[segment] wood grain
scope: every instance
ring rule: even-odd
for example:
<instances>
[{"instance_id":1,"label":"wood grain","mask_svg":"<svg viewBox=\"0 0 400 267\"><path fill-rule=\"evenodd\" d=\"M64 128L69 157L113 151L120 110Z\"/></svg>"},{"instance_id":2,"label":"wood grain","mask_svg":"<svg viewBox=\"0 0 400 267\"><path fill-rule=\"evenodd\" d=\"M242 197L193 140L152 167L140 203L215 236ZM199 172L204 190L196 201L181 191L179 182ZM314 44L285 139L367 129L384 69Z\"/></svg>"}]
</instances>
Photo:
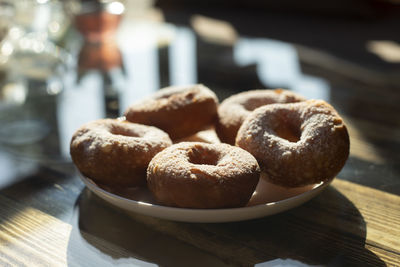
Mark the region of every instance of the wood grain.
<instances>
[{"instance_id":1,"label":"wood grain","mask_svg":"<svg viewBox=\"0 0 400 267\"><path fill-rule=\"evenodd\" d=\"M377 145L378 144L387 144L400 146L400 129L395 128L382 125L377 126L376 124L363 120L345 116L344 120L347 126L350 138L350 154L361 159L377 164L382 164L390 162L400 162L400 153L390 153L386 147ZM372 131L373 128L380 129L376 131Z\"/></svg>"},{"instance_id":2,"label":"wood grain","mask_svg":"<svg viewBox=\"0 0 400 267\"><path fill-rule=\"evenodd\" d=\"M383 267L384 263L395 266L400 265L400 228L398 224L400 197L338 179L336 179L328 190L315 199L303 206L286 213L254 221L228 224L186 224L171 222L134 214L129 215L135 220L151 226L155 230L175 237L216 255L234 265L249 265L267 261L277 258L291 258L310 264L329 264L336 260L346 265L359 266L366 265Z\"/></svg>"},{"instance_id":3,"label":"wood grain","mask_svg":"<svg viewBox=\"0 0 400 267\"><path fill-rule=\"evenodd\" d=\"M15 266L66 266L67 262L67 247L71 226L51 216L2 196L0 196L0 245L1 243L0 258L1 262L6 265Z\"/></svg>"},{"instance_id":4,"label":"wood grain","mask_svg":"<svg viewBox=\"0 0 400 267\"><path fill-rule=\"evenodd\" d=\"M387 249L400 255L400 203L400 197L396 195L383 192L378 190L357 185L356 187L353 183L340 180L336 180L334 186L352 202L355 204L364 219L368 225L367 237L366 238L368 244Z\"/></svg>"},{"instance_id":5,"label":"wood grain","mask_svg":"<svg viewBox=\"0 0 400 267\"><path fill-rule=\"evenodd\" d=\"M79 202L79 222L72 225L18 201L0 195L0 239L1 243L0 264L6 266L64 266L68 264L116 264L121 262L154 262L161 263L191 262L188 258L180 257L181 253L221 265L245 266L274 261L278 259L289 259L307 264L359 266L400 266L400 227L398 223L400 216L400 197L374 189L338 179L336 179L328 189L311 201L300 207L284 213L256 220L234 223L212 224L179 223L125 212L105 202L92 194L83 194L84 200ZM72 185L76 186L76 181L71 181Z\"/></svg>"}]
</instances>

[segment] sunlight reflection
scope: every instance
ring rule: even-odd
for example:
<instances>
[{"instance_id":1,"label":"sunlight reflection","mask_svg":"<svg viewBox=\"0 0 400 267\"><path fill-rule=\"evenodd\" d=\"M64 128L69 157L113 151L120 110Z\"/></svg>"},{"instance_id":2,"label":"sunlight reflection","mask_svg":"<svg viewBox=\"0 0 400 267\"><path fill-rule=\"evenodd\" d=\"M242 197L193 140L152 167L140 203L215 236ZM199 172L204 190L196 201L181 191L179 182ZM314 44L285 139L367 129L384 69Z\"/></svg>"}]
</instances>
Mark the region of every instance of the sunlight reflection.
<instances>
[{"instance_id":1,"label":"sunlight reflection","mask_svg":"<svg viewBox=\"0 0 400 267\"><path fill-rule=\"evenodd\" d=\"M126 108L134 102L145 97L158 90L160 82L159 83L158 60L158 51L153 43L145 49L135 50L121 49L121 53L124 54L124 64L127 75L126 78L125 90L122 91L120 97L119 109L122 115Z\"/></svg>"},{"instance_id":2,"label":"sunlight reflection","mask_svg":"<svg viewBox=\"0 0 400 267\"><path fill-rule=\"evenodd\" d=\"M299 93L305 97L309 99L313 98L316 99L322 99L328 101L329 101L330 97L330 86L328 82L324 79L317 77L306 75L302 75L300 79L298 79L295 84L294 82L291 89L294 91Z\"/></svg>"},{"instance_id":3,"label":"sunlight reflection","mask_svg":"<svg viewBox=\"0 0 400 267\"><path fill-rule=\"evenodd\" d=\"M272 88L282 87L290 89L308 98L317 98L329 101L330 93L330 86L326 80L311 76L302 74L299 60L297 52L294 46L288 43L264 38L260 39L254 38L242 38L234 45L234 59L239 66L244 66L252 64L257 64L257 73L260 80L265 86Z\"/></svg>"},{"instance_id":4,"label":"sunlight reflection","mask_svg":"<svg viewBox=\"0 0 400 267\"><path fill-rule=\"evenodd\" d=\"M34 163L29 161L25 161L21 165L21 159L17 158L11 158L7 153L0 152L0 169L2 170L0 180L0 189L4 188L18 182L26 177L25 175L28 175L34 172L39 167Z\"/></svg>"},{"instance_id":5,"label":"sunlight reflection","mask_svg":"<svg viewBox=\"0 0 400 267\"><path fill-rule=\"evenodd\" d=\"M199 15L195 15L191 17L191 24L194 30L199 36L215 43L230 45L232 45L237 41L238 35L232 24L226 21L220 20Z\"/></svg>"},{"instance_id":6,"label":"sunlight reflection","mask_svg":"<svg viewBox=\"0 0 400 267\"><path fill-rule=\"evenodd\" d=\"M388 40L376 41L378 40L367 41L366 47L368 51L376 55L383 60L387 62L394 63L399 63L400 61L400 44L396 42Z\"/></svg>"},{"instance_id":7,"label":"sunlight reflection","mask_svg":"<svg viewBox=\"0 0 400 267\"><path fill-rule=\"evenodd\" d=\"M2 256L9 259L17 259L17 266L67 266L67 256L68 238L70 235L72 227L70 225L31 207L23 206L5 198L1 198L2 204L9 204L5 207L1 207L3 214L9 214L12 216L0 218L1 224L0 238L2 241L1 245L2 249Z\"/></svg>"},{"instance_id":8,"label":"sunlight reflection","mask_svg":"<svg viewBox=\"0 0 400 267\"><path fill-rule=\"evenodd\" d=\"M89 121L105 117L105 108L103 99L102 84L103 79L99 78L99 73L92 71L82 77L79 83L75 84L76 74L72 73L66 74L65 79L66 87L65 89L57 100L57 119L60 138L59 138L61 154L65 157L69 158L69 146L71 138L76 129L83 124Z\"/></svg>"},{"instance_id":9,"label":"sunlight reflection","mask_svg":"<svg viewBox=\"0 0 400 267\"><path fill-rule=\"evenodd\" d=\"M196 58L196 39L194 33L190 30L186 28L176 28L176 35L173 41L169 47L169 63L170 73L169 71L170 81L171 85L178 85L193 84L197 83L197 71L196 67L197 63Z\"/></svg>"},{"instance_id":10,"label":"sunlight reflection","mask_svg":"<svg viewBox=\"0 0 400 267\"><path fill-rule=\"evenodd\" d=\"M162 29L155 24L148 24L139 22L132 24L130 20L126 20L121 23L118 33L118 41L119 47L123 56L126 75L126 81L125 90L121 91L119 109L122 112L132 103L150 94L159 89L160 85L158 54L158 48L160 43L171 38L172 33L170 27L163 27Z\"/></svg>"},{"instance_id":11,"label":"sunlight reflection","mask_svg":"<svg viewBox=\"0 0 400 267\"><path fill-rule=\"evenodd\" d=\"M266 262L260 263L253 265L256 267L305 267L312 266L307 264L305 264L299 261L290 259L276 259ZM313 266L318 267L316 266L321 266L323 265L311 265Z\"/></svg>"},{"instance_id":12,"label":"sunlight reflection","mask_svg":"<svg viewBox=\"0 0 400 267\"><path fill-rule=\"evenodd\" d=\"M123 4L119 2L111 2L110 4L106 6L106 9L109 13L119 15L123 13L125 8Z\"/></svg>"}]
</instances>

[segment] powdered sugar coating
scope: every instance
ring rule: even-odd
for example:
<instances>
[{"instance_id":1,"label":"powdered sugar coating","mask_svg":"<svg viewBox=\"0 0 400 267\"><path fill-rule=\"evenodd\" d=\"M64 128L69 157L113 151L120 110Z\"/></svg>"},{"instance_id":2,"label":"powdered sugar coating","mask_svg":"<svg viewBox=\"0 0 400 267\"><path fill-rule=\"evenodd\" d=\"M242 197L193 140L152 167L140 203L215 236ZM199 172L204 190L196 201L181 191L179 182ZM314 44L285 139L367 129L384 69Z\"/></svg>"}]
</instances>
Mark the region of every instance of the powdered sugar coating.
<instances>
[{"instance_id":1,"label":"powdered sugar coating","mask_svg":"<svg viewBox=\"0 0 400 267\"><path fill-rule=\"evenodd\" d=\"M128 121L155 126L167 132L173 140L192 135L209 125L213 124L217 116L217 108L218 100L214 92L200 84L195 85L181 86L174 86L161 89L148 98L133 104L126 110L125 115Z\"/></svg>"},{"instance_id":2,"label":"powdered sugar coating","mask_svg":"<svg viewBox=\"0 0 400 267\"><path fill-rule=\"evenodd\" d=\"M303 102L286 104L274 104L261 107L253 111L245 120L239 130L236 139L236 145L248 151L255 156L263 170L267 173L270 180L274 183L289 187L301 186L331 179L342 169L348 157L349 151L349 138L346 127L342 119L331 105L321 100L311 100Z\"/></svg>"},{"instance_id":3,"label":"powdered sugar coating","mask_svg":"<svg viewBox=\"0 0 400 267\"><path fill-rule=\"evenodd\" d=\"M235 142L235 138L238 130L245 119L253 110L261 106L276 103L288 103L304 101L307 99L288 90L278 89L273 90L269 89L260 89L258 90L253 90L240 93L229 97L222 102L218 108L218 120L216 129L219 137L222 141L233 145Z\"/></svg>"},{"instance_id":4,"label":"powdered sugar coating","mask_svg":"<svg viewBox=\"0 0 400 267\"><path fill-rule=\"evenodd\" d=\"M113 186L136 186L145 184L146 180L146 169L150 161L154 155L172 144L172 142L167 134L161 130L154 127L132 123L114 119L100 119L86 124L79 128L75 133L72 138L70 146L70 151L73 162L82 173L96 182Z\"/></svg>"},{"instance_id":5,"label":"powdered sugar coating","mask_svg":"<svg viewBox=\"0 0 400 267\"><path fill-rule=\"evenodd\" d=\"M248 202L258 183L260 171L257 161L252 155L243 149L225 144L211 144L196 142L182 142L184 143L175 144L156 155L149 164L147 172L147 178L148 186L155 197L160 203L165 205L189 208L213 208L236 207L243 206Z\"/></svg>"}]
</instances>

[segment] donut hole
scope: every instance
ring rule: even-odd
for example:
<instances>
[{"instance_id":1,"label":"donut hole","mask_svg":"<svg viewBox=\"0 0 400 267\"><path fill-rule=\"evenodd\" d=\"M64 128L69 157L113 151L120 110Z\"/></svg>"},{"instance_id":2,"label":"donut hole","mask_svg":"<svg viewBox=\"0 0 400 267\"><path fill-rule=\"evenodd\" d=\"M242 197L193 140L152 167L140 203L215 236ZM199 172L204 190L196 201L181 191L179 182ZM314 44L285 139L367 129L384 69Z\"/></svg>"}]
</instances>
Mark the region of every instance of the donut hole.
<instances>
[{"instance_id":1,"label":"donut hole","mask_svg":"<svg viewBox=\"0 0 400 267\"><path fill-rule=\"evenodd\" d=\"M210 165L215 166L218 164L220 157L219 153L217 151L208 149L200 146L195 146L197 147L194 147L188 152L189 162L193 164L204 165Z\"/></svg>"},{"instance_id":2,"label":"donut hole","mask_svg":"<svg viewBox=\"0 0 400 267\"><path fill-rule=\"evenodd\" d=\"M137 132L131 129L122 127L120 126L113 125L110 130L110 133L114 135L118 135L132 137L140 137L143 135L141 135Z\"/></svg>"},{"instance_id":3,"label":"donut hole","mask_svg":"<svg viewBox=\"0 0 400 267\"><path fill-rule=\"evenodd\" d=\"M276 134L281 138L288 140L290 142L297 142L299 141L301 136L301 132L296 129L291 128L287 127L283 127L276 130Z\"/></svg>"},{"instance_id":4,"label":"donut hole","mask_svg":"<svg viewBox=\"0 0 400 267\"><path fill-rule=\"evenodd\" d=\"M297 142L300 140L302 131L301 130L300 125L301 124L296 121L291 121L285 120L280 123L276 125L278 126L274 129L276 135L283 139L284 139L290 142Z\"/></svg>"}]
</instances>

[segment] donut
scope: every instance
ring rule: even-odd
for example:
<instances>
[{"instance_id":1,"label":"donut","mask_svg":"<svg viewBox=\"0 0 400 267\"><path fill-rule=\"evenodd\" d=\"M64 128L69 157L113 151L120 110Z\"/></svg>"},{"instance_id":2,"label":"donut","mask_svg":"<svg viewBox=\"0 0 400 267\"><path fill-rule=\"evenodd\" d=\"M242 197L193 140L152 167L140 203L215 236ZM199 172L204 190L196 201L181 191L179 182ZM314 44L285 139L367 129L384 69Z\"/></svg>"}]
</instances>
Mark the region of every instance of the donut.
<instances>
[{"instance_id":1,"label":"donut","mask_svg":"<svg viewBox=\"0 0 400 267\"><path fill-rule=\"evenodd\" d=\"M236 145L250 152L258 161L263 172L266 172L268 179L273 183L287 187L297 187L329 180L333 178L343 167L349 155L349 136L345 124L334 108L323 100L310 100L302 102L285 104L273 104L260 107L254 110L245 120L239 130L236 139Z\"/></svg>"},{"instance_id":2,"label":"donut","mask_svg":"<svg viewBox=\"0 0 400 267\"><path fill-rule=\"evenodd\" d=\"M255 158L249 153L243 149L226 144L212 144L197 142L183 142L181 143L172 145L155 156L150 162L147 171L147 185L157 202L163 205L185 208L199 208L206 209L240 207L246 205L254 191L259 180L260 170L259 166Z\"/></svg>"},{"instance_id":3,"label":"donut","mask_svg":"<svg viewBox=\"0 0 400 267\"><path fill-rule=\"evenodd\" d=\"M218 100L214 92L202 85L198 85L182 86L174 86L161 89L149 98L143 100L133 104L126 110L125 115L127 120L136 123L155 126L167 132L173 140L192 135L209 125L214 124L217 117L217 108Z\"/></svg>"},{"instance_id":4,"label":"donut","mask_svg":"<svg viewBox=\"0 0 400 267\"><path fill-rule=\"evenodd\" d=\"M127 122L115 119L102 119L90 122L80 127L74 134L71 140L70 147L70 153L74 163L82 174L88 177L97 183L116 187L121 186L138 186L146 184L146 171L148 164L154 155L172 144L172 142L167 134L161 130L154 127Z\"/></svg>"},{"instance_id":5,"label":"donut","mask_svg":"<svg viewBox=\"0 0 400 267\"><path fill-rule=\"evenodd\" d=\"M274 103L288 103L304 101L304 98L290 91L281 89L261 89L257 90L253 90L240 93L229 97L222 102L218 108L218 120L216 126L217 133L221 141L233 145L235 141L236 134L245 118L255 109L261 106Z\"/></svg>"},{"instance_id":6,"label":"donut","mask_svg":"<svg viewBox=\"0 0 400 267\"><path fill-rule=\"evenodd\" d=\"M196 142L215 143L221 143L215 131L215 128L211 126L212 127L207 128L196 133L190 136L175 140L174 139L174 143L187 142Z\"/></svg>"}]
</instances>

